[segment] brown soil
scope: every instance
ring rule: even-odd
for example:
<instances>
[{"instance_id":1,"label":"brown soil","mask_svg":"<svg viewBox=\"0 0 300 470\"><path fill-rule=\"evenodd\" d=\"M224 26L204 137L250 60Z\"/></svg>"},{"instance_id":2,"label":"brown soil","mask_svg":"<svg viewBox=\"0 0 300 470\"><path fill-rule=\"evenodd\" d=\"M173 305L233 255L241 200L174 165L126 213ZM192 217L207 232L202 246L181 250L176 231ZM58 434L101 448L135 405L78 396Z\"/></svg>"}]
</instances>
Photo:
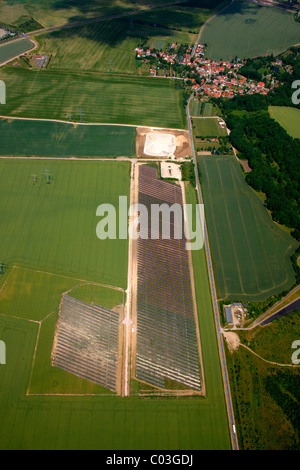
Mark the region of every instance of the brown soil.
<instances>
[{"instance_id":1,"label":"brown soil","mask_svg":"<svg viewBox=\"0 0 300 470\"><path fill-rule=\"evenodd\" d=\"M233 332L225 331L224 330L223 334L229 350L231 353L238 348L240 344L240 340L238 334Z\"/></svg>"},{"instance_id":2,"label":"brown soil","mask_svg":"<svg viewBox=\"0 0 300 470\"><path fill-rule=\"evenodd\" d=\"M137 130L136 147L135 151L138 158L144 157L147 158L151 158L151 156L144 153L145 142L146 140L146 135L152 133L170 134L174 135L176 148L174 154L176 158L184 158L191 157L192 153L190 141L189 132L185 130L161 129L152 128L148 128L138 127ZM156 158L165 158L159 156Z\"/></svg>"}]
</instances>

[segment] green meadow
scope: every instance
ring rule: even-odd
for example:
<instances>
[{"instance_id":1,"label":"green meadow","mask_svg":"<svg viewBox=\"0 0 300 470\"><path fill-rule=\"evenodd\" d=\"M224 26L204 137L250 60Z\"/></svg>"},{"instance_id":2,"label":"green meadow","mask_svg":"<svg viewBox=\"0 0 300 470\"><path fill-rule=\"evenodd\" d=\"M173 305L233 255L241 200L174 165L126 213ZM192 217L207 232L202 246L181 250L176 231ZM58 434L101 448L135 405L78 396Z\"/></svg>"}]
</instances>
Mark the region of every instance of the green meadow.
<instances>
[{"instance_id":1,"label":"green meadow","mask_svg":"<svg viewBox=\"0 0 300 470\"><path fill-rule=\"evenodd\" d=\"M168 43L176 42L192 44L196 39L196 35L181 31L175 31L160 27L156 27L151 24L142 24L139 15L131 17L83 25L56 31L37 36L37 40L40 46L37 52L52 55L48 68L50 70L94 71L110 73L139 74L134 49L145 40L150 47L161 49Z\"/></svg>"},{"instance_id":2,"label":"green meadow","mask_svg":"<svg viewBox=\"0 0 300 470\"><path fill-rule=\"evenodd\" d=\"M292 344L295 339L295 332L299 331L300 317L300 311L296 310L293 314L274 320L269 326L242 331L238 333L241 343L250 349L250 351L241 346L231 354L226 347L228 371L231 383L237 431L241 450L266 450L270 451L289 450L299 450L300 443L299 422L299 366L292 365Z\"/></svg>"}]
</instances>

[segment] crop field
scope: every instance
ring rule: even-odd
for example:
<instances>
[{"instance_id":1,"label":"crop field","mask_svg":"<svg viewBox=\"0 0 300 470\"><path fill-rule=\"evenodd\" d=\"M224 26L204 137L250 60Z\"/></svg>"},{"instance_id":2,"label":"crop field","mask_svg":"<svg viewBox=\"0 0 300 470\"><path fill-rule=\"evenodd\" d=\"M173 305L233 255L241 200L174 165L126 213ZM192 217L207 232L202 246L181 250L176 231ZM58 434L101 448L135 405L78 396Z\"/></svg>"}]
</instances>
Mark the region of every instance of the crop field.
<instances>
[{"instance_id":1,"label":"crop field","mask_svg":"<svg viewBox=\"0 0 300 470\"><path fill-rule=\"evenodd\" d=\"M199 354L200 342L197 338L188 252L185 248L186 239L181 235L181 239L174 239L173 228L170 234L171 238L167 240L162 238L162 231L159 227L158 239L139 239L137 246L138 267L137 272L137 317L136 378L151 384L161 389L167 389L177 385L181 388L204 391ZM139 203L145 205L150 213L152 204L166 204L170 207L174 203L182 205L181 187L157 179L156 169L143 164L139 169ZM151 225L155 216L151 214ZM181 225L183 219L181 214Z\"/></svg>"},{"instance_id":2,"label":"crop field","mask_svg":"<svg viewBox=\"0 0 300 470\"><path fill-rule=\"evenodd\" d=\"M30 50L34 47L34 43L28 39L24 39L20 39L6 44L0 45L0 63L4 62L20 54L22 54Z\"/></svg>"},{"instance_id":3,"label":"crop field","mask_svg":"<svg viewBox=\"0 0 300 470\"><path fill-rule=\"evenodd\" d=\"M300 138L300 110L296 108L291 107L279 106L269 106L269 111L270 117L274 119L286 130L288 134L294 138Z\"/></svg>"},{"instance_id":4,"label":"crop field","mask_svg":"<svg viewBox=\"0 0 300 470\"><path fill-rule=\"evenodd\" d=\"M206 102L201 102L198 100L196 100L195 99L191 101L190 106L190 113L192 117L210 117L215 115L215 111L213 107L212 103Z\"/></svg>"},{"instance_id":5,"label":"crop field","mask_svg":"<svg viewBox=\"0 0 300 470\"><path fill-rule=\"evenodd\" d=\"M150 77L129 77L113 74L96 74L85 72L75 73L52 71L36 71L7 67L2 71L1 78L6 84L6 105L1 105L1 114L9 116L68 120L71 113L73 121L81 122L81 115L84 122L113 123L178 128L183 128L187 125L182 102L183 98L181 90L176 90L174 80L157 80Z\"/></svg>"},{"instance_id":6,"label":"crop field","mask_svg":"<svg viewBox=\"0 0 300 470\"><path fill-rule=\"evenodd\" d=\"M119 314L104 307L93 304L85 303L66 294L63 298L59 314L51 357L52 365L66 371L116 392L118 384L118 352Z\"/></svg>"},{"instance_id":7,"label":"crop field","mask_svg":"<svg viewBox=\"0 0 300 470\"><path fill-rule=\"evenodd\" d=\"M198 119L194 118L193 120L194 132L196 137L215 137L226 136L227 132L226 127L221 127L217 118L200 118Z\"/></svg>"},{"instance_id":8,"label":"crop field","mask_svg":"<svg viewBox=\"0 0 300 470\"><path fill-rule=\"evenodd\" d=\"M7 24L17 24L20 17L34 17L44 25L49 27L62 25L75 20L82 20L90 18L96 18L138 10L147 7L149 1L139 0L135 1L119 0L97 0L94 2L89 2L87 7L87 2L80 2L64 0L60 0L58 5L57 0L37 0L29 2L25 0L12 0L8 3L2 1L0 5L0 16L2 21ZM154 6L162 2L159 0L154 0L150 3Z\"/></svg>"},{"instance_id":9,"label":"crop field","mask_svg":"<svg viewBox=\"0 0 300 470\"><path fill-rule=\"evenodd\" d=\"M289 47L299 43L300 31L300 23L295 22L293 13L273 8L263 7L253 3L241 1L235 1L232 5L205 26L201 39L201 43L207 43L207 56L212 59L216 59L231 60L237 57L241 58L252 57L264 54L276 54L283 51Z\"/></svg>"},{"instance_id":10,"label":"crop field","mask_svg":"<svg viewBox=\"0 0 300 470\"><path fill-rule=\"evenodd\" d=\"M212 157L200 156L198 160L201 174L204 202L210 240L218 297L226 299L262 300L274 294L282 292L292 286L295 281L292 265L289 258L297 247L297 242L287 233L273 222L259 198L246 183L235 157L229 156Z\"/></svg>"},{"instance_id":11,"label":"crop field","mask_svg":"<svg viewBox=\"0 0 300 470\"><path fill-rule=\"evenodd\" d=\"M61 157L112 157L125 156L130 157L135 155L135 149L136 131L135 127L123 126L93 125L76 125L61 122L17 119L15 120L8 120L4 119L0 121L0 138L1 142L0 155L24 156Z\"/></svg>"},{"instance_id":12,"label":"crop field","mask_svg":"<svg viewBox=\"0 0 300 470\"><path fill-rule=\"evenodd\" d=\"M20 263L24 266L37 268L46 271L57 272L85 279L93 280L122 287L126 287L127 240L99 240L96 235L96 209L102 202L114 204L118 208L118 195L129 196L129 171L130 165L126 162L87 162L49 161L45 162L40 160L16 161L10 159L0 161L1 199L6 202L1 207L1 221L0 232L2 261L8 265ZM47 185L46 169L49 173L51 183Z\"/></svg>"},{"instance_id":13,"label":"crop field","mask_svg":"<svg viewBox=\"0 0 300 470\"><path fill-rule=\"evenodd\" d=\"M174 5L140 14L137 16L137 20L147 24L156 24L156 27L163 26L167 29L173 30L175 35L179 31L185 32L194 35L198 35L201 25L210 17L223 7L227 3L221 0L212 0L214 1L205 0L198 6L196 2L187 2L181 5Z\"/></svg>"}]
</instances>

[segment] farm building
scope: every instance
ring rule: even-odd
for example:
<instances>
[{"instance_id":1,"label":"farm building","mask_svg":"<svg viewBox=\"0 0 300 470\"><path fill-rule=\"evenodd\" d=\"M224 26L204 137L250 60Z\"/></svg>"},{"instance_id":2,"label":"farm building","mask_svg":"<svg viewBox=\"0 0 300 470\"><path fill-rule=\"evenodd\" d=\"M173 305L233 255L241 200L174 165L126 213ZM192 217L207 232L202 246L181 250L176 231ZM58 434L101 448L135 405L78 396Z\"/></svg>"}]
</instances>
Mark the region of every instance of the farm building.
<instances>
[{"instance_id":1,"label":"farm building","mask_svg":"<svg viewBox=\"0 0 300 470\"><path fill-rule=\"evenodd\" d=\"M232 320L231 307L229 306L225 306L225 312L226 322L230 324L234 322Z\"/></svg>"}]
</instances>

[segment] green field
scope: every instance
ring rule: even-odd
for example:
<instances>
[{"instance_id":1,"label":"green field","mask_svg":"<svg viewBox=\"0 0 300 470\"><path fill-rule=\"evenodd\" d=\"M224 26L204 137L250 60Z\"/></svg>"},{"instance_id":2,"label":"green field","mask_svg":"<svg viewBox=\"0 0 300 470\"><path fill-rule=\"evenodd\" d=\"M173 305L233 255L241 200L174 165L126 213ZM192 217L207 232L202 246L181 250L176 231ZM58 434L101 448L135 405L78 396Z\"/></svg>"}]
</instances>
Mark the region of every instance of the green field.
<instances>
[{"instance_id":1,"label":"green field","mask_svg":"<svg viewBox=\"0 0 300 470\"><path fill-rule=\"evenodd\" d=\"M72 114L72 120L80 123L80 110L84 122L113 123L178 128L184 128L187 122L182 104L183 99L181 90L176 90L174 80L159 80L149 77L134 77L111 74L96 74L87 72L75 73L52 71L36 71L6 67L1 74L1 78L6 84L6 105L1 105L1 114L8 116L70 120L68 115Z\"/></svg>"},{"instance_id":2,"label":"green field","mask_svg":"<svg viewBox=\"0 0 300 470\"><path fill-rule=\"evenodd\" d=\"M27 161L1 160L0 165L0 197L7 202L0 209L1 258L7 266L1 278L0 295L0 339L6 343L7 361L0 369L1 390L0 399L1 426L0 435L0 449L181 449L230 449L230 444L226 411L204 250L193 253L201 335L207 398L147 399L135 397L123 398L112 396L110 392L61 370L50 367L50 356L59 303L63 293L69 291L75 298L101 304L109 308L124 303L127 274L127 240L99 241L96 237L96 206L103 202L117 204L118 195L129 195L129 164L122 162L92 162L48 161L47 168L54 177L48 186L43 173L45 166L43 161ZM196 200L195 192L189 188L186 201L194 204ZM38 182L34 185L33 173L39 175ZM103 287L100 282L122 288Z\"/></svg>"},{"instance_id":3,"label":"green field","mask_svg":"<svg viewBox=\"0 0 300 470\"><path fill-rule=\"evenodd\" d=\"M26 120L21 120L17 119L12 121L4 119L0 121L0 136L1 144L0 155L63 157L112 157L125 156L130 157L135 155L135 147L136 131L135 127L123 126L93 125L75 125L66 123L50 121Z\"/></svg>"},{"instance_id":4,"label":"green field","mask_svg":"<svg viewBox=\"0 0 300 470\"><path fill-rule=\"evenodd\" d=\"M24 53L28 51L34 47L34 44L28 39L21 39L14 41L7 44L0 45L0 63L4 62L16 56Z\"/></svg>"},{"instance_id":5,"label":"green field","mask_svg":"<svg viewBox=\"0 0 300 470\"><path fill-rule=\"evenodd\" d=\"M215 115L215 110L212 103L206 102L202 102L195 99L191 101L190 106L190 115L193 117L201 117L199 116L206 117L210 117Z\"/></svg>"},{"instance_id":6,"label":"green field","mask_svg":"<svg viewBox=\"0 0 300 470\"><path fill-rule=\"evenodd\" d=\"M48 68L58 70L91 71L133 73L137 73L137 69L135 61L135 49L143 36L141 27L136 26L131 30L129 20L115 20L80 26L38 36L37 39L40 45L38 52L40 53L51 54L51 60Z\"/></svg>"},{"instance_id":7,"label":"green field","mask_svg":"<svg viewBox=\"0 0 300 470\"><path fill-rule=\"evenodd\" d=\"M296 108L291 107L279 106L269 106L269 111L270 117L274 119L286 130L288 134L294 138L300 138L300 110Z\"/></svg>"},{"instance_id":8,"label":"green field","mask_svg":"<svg viewBox=\"0 0 300 470\"><path fill-rule=\"evenodd\" d=\"M278 54L293 45L300 43L300 23L295 22L293 13L288 12L274 8L262 7L256 4L242 1L235 1L232 5L206 25L201 38L201 43L208 43L207 52L207 56L212 59L232 60L236 57L243 58L252 57L268 53Z\"/></svg>"},{"instance_id":9,"label":"green field","mask_svg":"<svg viewBox=\"0 0 300 470\"><path fill-rule=\"evenodd\" d=\"M226 136L227 132L226 127L224 128L221 127L217 118L197 118L199 119L194 118L193 121L194 132L196 137L217 137Z\"/></svg>"},{"instance_id":10,"label":"green field","mask_svg":"<svg viewBox=\"0 0 300 470\"><path fill-rule=\"evenodd\" d=\"M280 293L292 286L295 281L295 277L290 258L297 246L297 242L281 228L274 223L259 198L247 184L237 161L234 156L202 156L198 158L202 181L203 195L218 295L219 298L235 300L235 299L252 301L264 299L276 293Z\"/></svg>"}]
</instances>

